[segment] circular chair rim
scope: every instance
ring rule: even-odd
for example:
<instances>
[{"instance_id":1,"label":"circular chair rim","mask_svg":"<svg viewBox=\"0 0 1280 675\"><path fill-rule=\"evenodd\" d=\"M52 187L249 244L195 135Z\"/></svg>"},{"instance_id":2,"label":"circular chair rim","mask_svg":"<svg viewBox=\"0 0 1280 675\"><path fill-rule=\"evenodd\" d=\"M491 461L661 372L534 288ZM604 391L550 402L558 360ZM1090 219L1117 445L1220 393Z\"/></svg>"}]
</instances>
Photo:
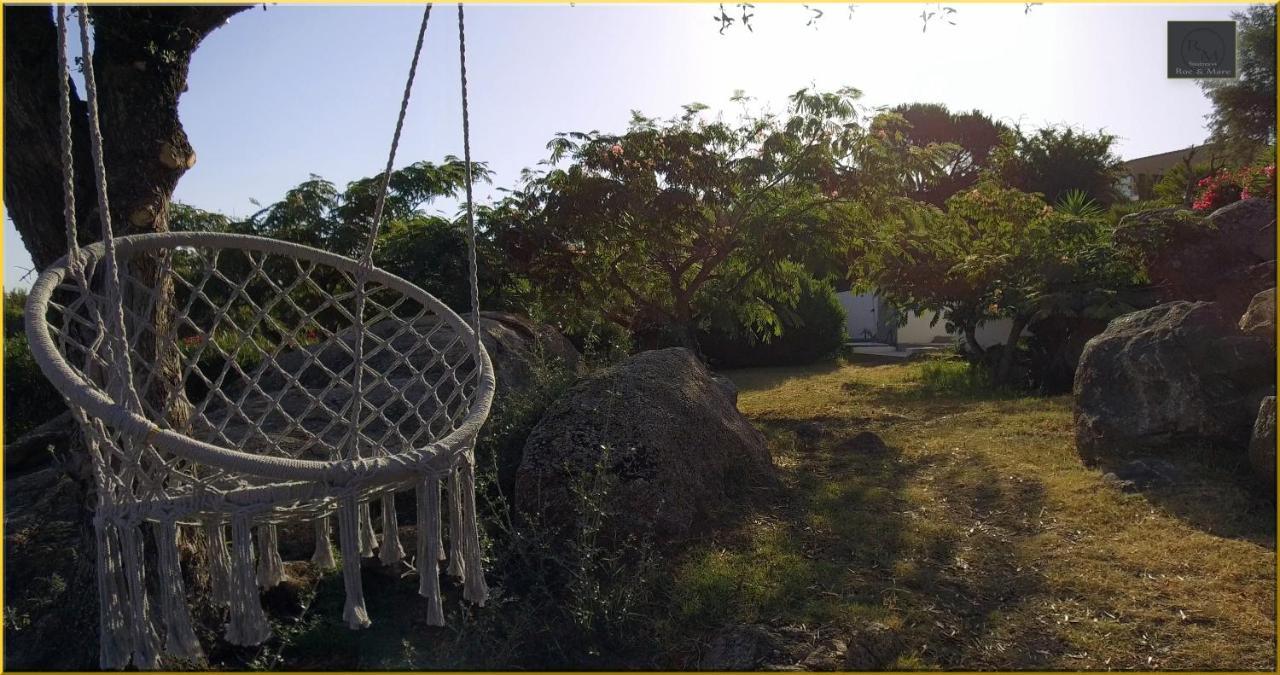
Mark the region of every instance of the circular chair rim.
<instances>
[{"instance_id":1,"label":"circular chair rim","mask_svg":"<svg viewBox=\"0 0 1280 675\"><path fill-rule=\"evenodd\" d=\"M480 382L462 424L440 440L391 455L355 459L307 460L257 455L202 441L159 426L113 399L68 364L49 331L47 311L52 294L68 275L68 256L64 256L43 271L30 289L25 314L40 320L26 320L26 332L34 359L55 388L74 405L127 435L147 439L147 443L185 459L227 470L282 481L320 481L334 485L390 483L413 473L432 470L445 471L479 431L489 413L496 385L492 363L483 343L479 343ZM353 273L361 266L357 260L301 244L252 235L210 232L170 232L130 235L114 239L118 259L126 259L139 253L182 247L194 247L244 250L305 260ZM385 285L421 303L451 325L461 335L470 339L475 332L459 315L435 297L410 282L377 267L369 268L367 280ZM82 259L86 262L101 260L106 252L103 241L82 247Z\"/></svg>"}]
</instances>

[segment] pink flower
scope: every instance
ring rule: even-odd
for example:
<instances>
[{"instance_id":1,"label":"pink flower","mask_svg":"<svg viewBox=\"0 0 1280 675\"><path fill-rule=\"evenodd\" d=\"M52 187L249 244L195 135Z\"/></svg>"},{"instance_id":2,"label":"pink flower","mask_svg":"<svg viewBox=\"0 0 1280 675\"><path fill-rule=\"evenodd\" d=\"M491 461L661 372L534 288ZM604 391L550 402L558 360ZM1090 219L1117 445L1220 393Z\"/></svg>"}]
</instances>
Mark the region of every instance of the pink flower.
<instances>
[{"instance_id":1,"label":"pink flower","mask_svg":"<svg viewBox=\"0 0 1280 675\"><path fill-rule=\"evenodd\" d=\"M618 143L616 143L611 146L609 151L613 156L618 157L622 156L624 151L622 145Z\"/></svg>"}]
</instances>

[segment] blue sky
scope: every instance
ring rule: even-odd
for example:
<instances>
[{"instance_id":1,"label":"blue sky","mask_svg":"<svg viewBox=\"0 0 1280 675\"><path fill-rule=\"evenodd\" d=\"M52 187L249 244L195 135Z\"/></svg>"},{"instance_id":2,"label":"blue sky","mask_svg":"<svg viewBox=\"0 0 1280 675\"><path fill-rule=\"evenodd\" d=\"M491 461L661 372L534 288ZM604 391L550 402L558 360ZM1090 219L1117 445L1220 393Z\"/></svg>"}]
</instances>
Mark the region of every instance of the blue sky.
<instances>
[{"instance_id":1,"label":"blue sky","mask_svg":"<svg viewBox=\"0 0 1280 675\"><path fill-rule=\"evenodd\" d=\"M997 118L1031 127L1057 122L1116 134L1121 157L1130 158L1184 147L1203 140L1209 104L1193 81L1165 79L1166 21L1227 19L1240 5L1041 5L1028 12L1019 4L956 5L955 26L934 21L922 32L921 4L843 5L815 4L826 12L816 29L805 25L809 13L797 5L757 5L753 33L736 26L720 36L714 4L618 5L480 5L467 8L473 158L489 162L495 173L494 187L480 187L476 196L486 200L546 155L545 143L558 130L622 130L632 110L668 116L690 101L725 107L733 91L741 88L764 104L781 107L787 94L808 85L830 88L848 84L863 90L868 106L940 101L957 110L980 109ZM384 162L421 9L416 6L329 6L275 5L243 12L210 36L195 55L180 115L199 159L177 187L177 200L237 216L254 212L253 198L267 204L314 173L340 184L379 172ZM462 153L455 11L453 5L436 6L397 164ZM31 263L12 224L5 219L5 286L28 285L21 277Z\"/></svg>"}]
</instances>

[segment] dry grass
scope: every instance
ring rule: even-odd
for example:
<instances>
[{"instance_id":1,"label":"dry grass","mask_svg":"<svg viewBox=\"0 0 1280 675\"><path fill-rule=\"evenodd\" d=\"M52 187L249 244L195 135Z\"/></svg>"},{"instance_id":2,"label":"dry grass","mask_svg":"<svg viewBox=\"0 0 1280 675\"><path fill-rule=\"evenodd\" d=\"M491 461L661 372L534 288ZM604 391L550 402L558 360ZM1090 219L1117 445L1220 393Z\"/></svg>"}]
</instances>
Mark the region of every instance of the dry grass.
<instances>
[{"instance_id":1,"label":"dry grass","mask_svg":"<svg viewBox=\"0 0 1280 675\"><path fill-rule=\"evenodd\" d=\"M1082 464L1072 448L1070 400L994 393L949 363L883 365L855 364L730 372L742 391L739 406L767 436L786 486L761 504L734 504L734 522L664 558L654 584L629 576L613 577L613 584L643 585L653 593L635 620L653 629L610 648L600 635L588 635L532 596L495 587L496 598L483 610L468 608L454 583L446 582L448 628L429 628L413 576L398 578L372 566L364 577L373 628L356 632L342 626L342 582L336 573L321 578L309 610L295 620L277 619L277 638L256 649L216 647L210 655L220 667L271 669L328 669L694 668L718 629L742 623L761 624L810 636L837 636L853 646L871 621L892 637L890 654L876 665L912 669L1184 669L1274 670L1275 508L1242 488L1229 468L1179 459L1195 481L1159 492L1125 493ZM864 430L881 435L888 447L877 452L851 447L850 440ZM598 599L582 598L574 610L601 610ZM489 572L496 581L503 576L496 559Z\"/></svg>"},{"instance_id":2,"label":"dry grass","mask_svg":"<svg viewBox=\"0 0 1280 675\"><path fill-rule=\"evenodd\" d=\"M900 634L902 647L893 666L906 668L1275 670L1275 507L1240 486L1229 470L1192 459L1180 459L1192 482L1143 494L1123 492L1077 459L1072 443L1070 399L985 395L961 377L950 377L937 364L849 365L728 372L741 389L740 408L767 433L788 487L782 499L684 555L674 585L672 628L684 635L705 635L716 626L737 622L817 626L845 634L866 621L875 621ZM884 438L888 451L863 453L844 446L853 435L869 429Z\"/></svg>"}]
</instances>

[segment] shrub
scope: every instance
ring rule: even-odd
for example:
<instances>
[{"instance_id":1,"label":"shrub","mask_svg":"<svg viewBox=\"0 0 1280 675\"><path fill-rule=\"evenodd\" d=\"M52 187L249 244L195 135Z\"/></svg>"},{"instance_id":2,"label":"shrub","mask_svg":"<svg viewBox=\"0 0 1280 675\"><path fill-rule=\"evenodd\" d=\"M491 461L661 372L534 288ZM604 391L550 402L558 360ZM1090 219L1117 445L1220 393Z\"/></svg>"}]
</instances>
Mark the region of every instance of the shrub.
<instances>
[{"instance_id":1,"label":"shrub","mask_svg":"<svg viewBox=\"0 0 1280 675\"><path fill-rule=\"evenodd\" d=\"M25 327L24 311L28 293L26 289L6 290L3 302L3 334L6 339L10 337L24 333Z\"/></svg>"},{"instance_id":2,"label":"shrub","mask_svg":"<svg viewBox=\"0 0 1280 675\"><path fill-rule=\"evenodd\" d=\"M993 368L988 364L948 355L929 358L920 363L915 379L920 386L916 392L918 396L937 397L982 398L1015 395L1017 387L997 384L993 375Z\"/></svg>"},{"instance_id":3,"label":"shrub","mask_svg":"<svg viewBox=\"0 0 1280 675\"><path fill-rule=\"evenodd\" d=\"M775 308L782 320L781 335L761 336L748 327L737 326L729 330L712 328L700 334L700 346L711 365L722 367L776 366L808 364L835 355L846 340L846 315L831 284L824 280L807 278L802 282L795 308Z\"/></svg>"},{"instance_id":4,"label":"shrub","mask_svg":"<svg viewBox=\"0 0 1280 675\"><path fill-rule=\"evenodd\" d=\"M1194 211L1212 211L1240 200L1252 198L1276 199L1275 164L1269 164L1265 166L1257 165L1249 166L1233 171L1224 168L1216 174L1201 179L1197 184L1196 198L1192 206Z\"/></svg>"},{"instance_id":5,"label":"shrub","mask_svg":"<svg viewBox=\"0 0 1280 675\"><path fill-rule=\"evenodd\" d=\"M468 648L476 662L496 667L545 668L550 662L560 667L598 669L636 662L651 646L657 617L648 612L658 586L653 582L658 560L649 540L606 541L600 534L617 515L607 506L614 481L607 471L607 448L595 469L573 479L570 507L583 517L583 526L570 536L540 522L535 515L514 513L510 499L512 460L519 461L524 442L547 408L573 381L573 375L555 365L538 349L530 385L499 398L477 440L478 498L491 586L491 609L471 615L473 623L467 626Z\"/></svg>"},{"instance_id":6,"label":"shrub","mask_svg":"<svg viewBox=\"0 0 1280 675\"><path fill-rule=\"evenodd\" d=\"M3 310L4 356L4 441L8 443L62 413L67 407L56 390L47 380L34 361L25 334L24 310L27 297L26 289L16 289L5 292Z\"/></svg>"}]
</instances>

